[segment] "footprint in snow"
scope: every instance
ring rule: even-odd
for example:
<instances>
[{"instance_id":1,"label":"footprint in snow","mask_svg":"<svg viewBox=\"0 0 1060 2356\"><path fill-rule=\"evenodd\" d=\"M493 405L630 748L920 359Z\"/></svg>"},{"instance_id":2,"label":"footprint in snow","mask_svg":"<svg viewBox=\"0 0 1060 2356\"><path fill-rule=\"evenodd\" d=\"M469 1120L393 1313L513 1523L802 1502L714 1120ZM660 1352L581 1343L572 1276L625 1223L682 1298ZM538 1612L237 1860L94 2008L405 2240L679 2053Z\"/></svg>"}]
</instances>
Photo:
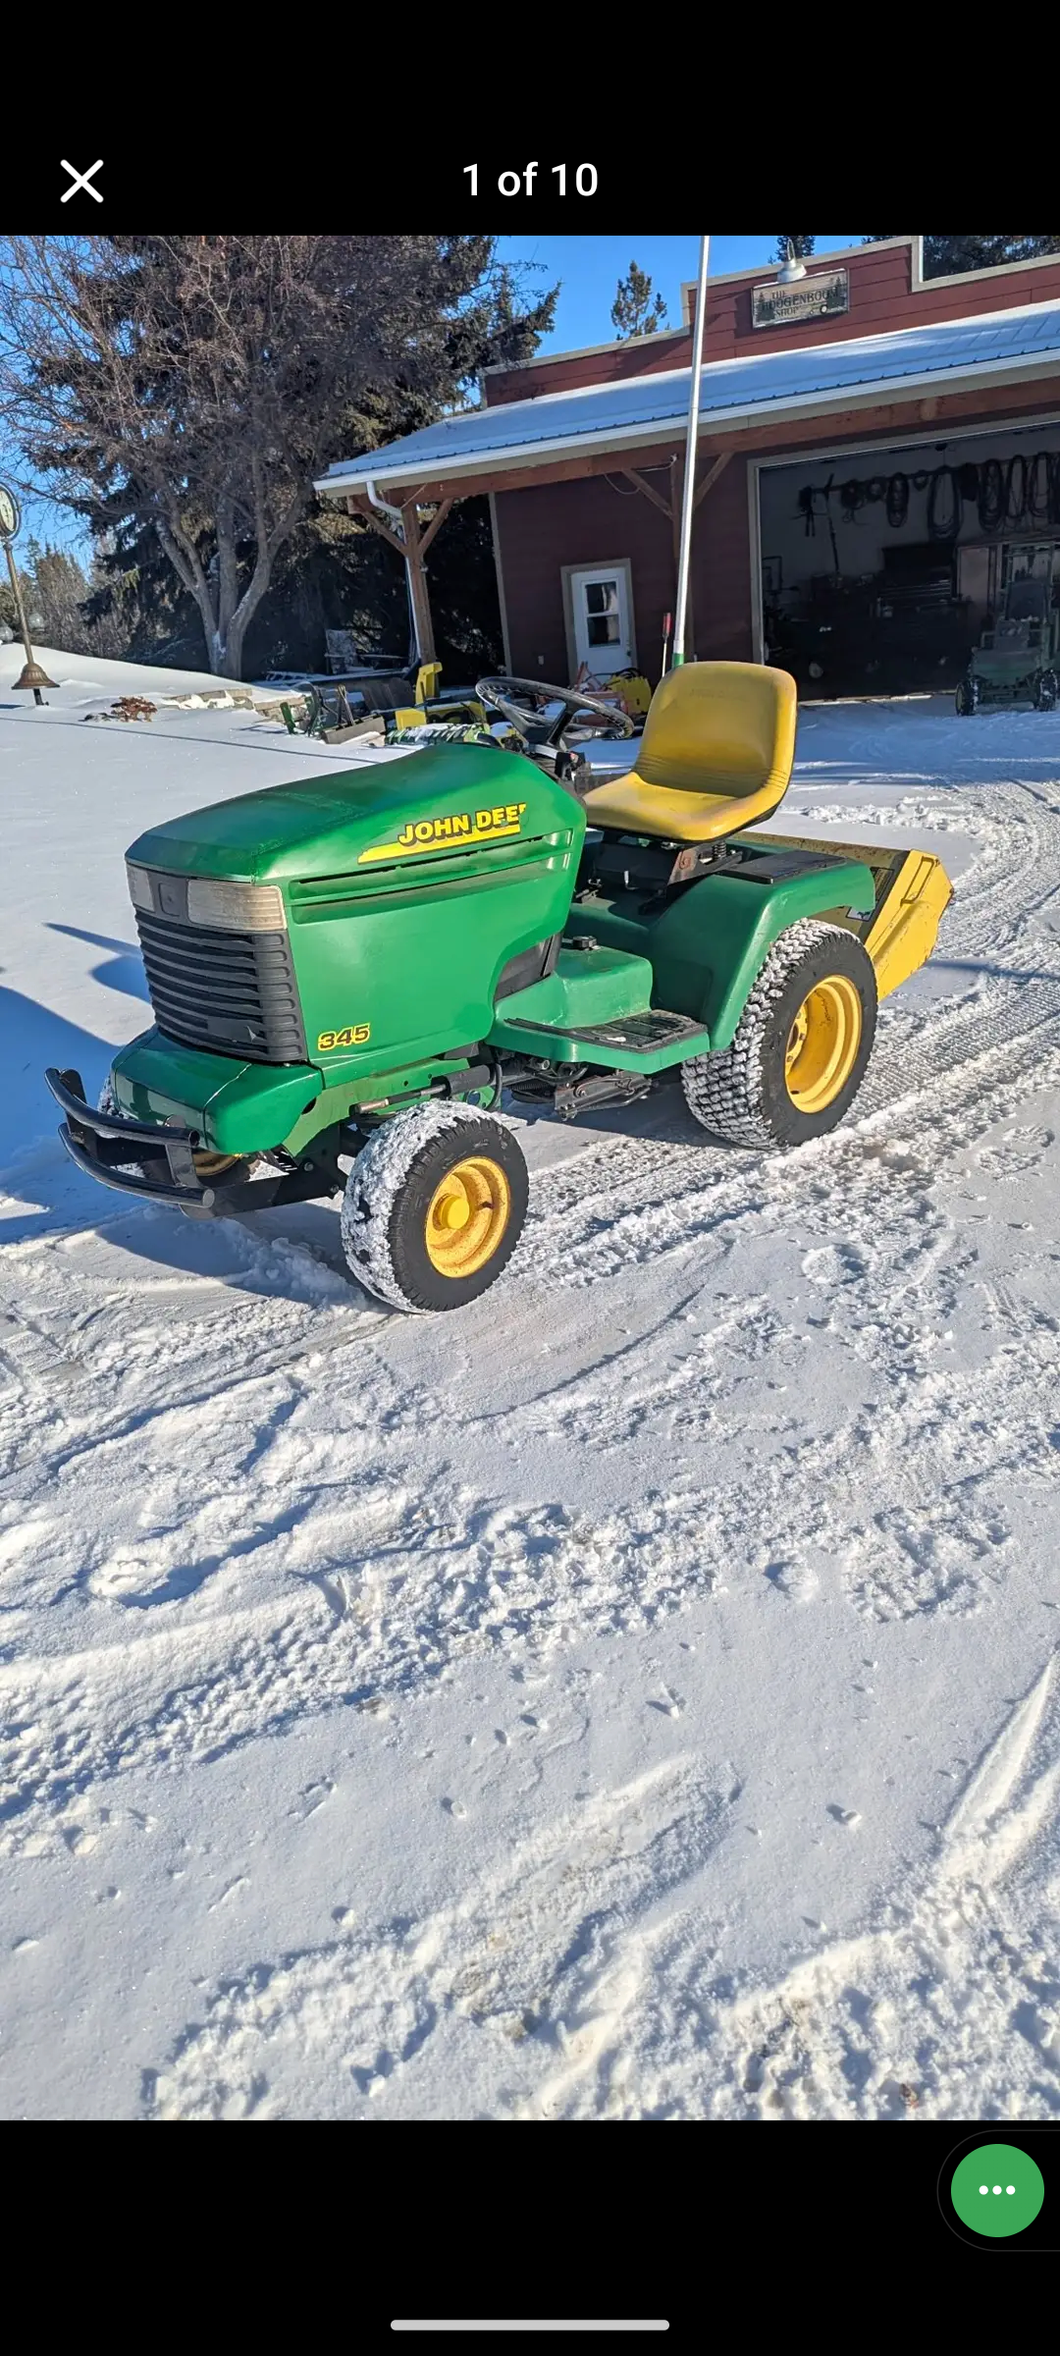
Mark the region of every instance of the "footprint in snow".
<instances>
[{"instance_id":1,"label":"footprint in snow","mask_svg":"<svg viewBox=\"0 0 1060 2356\"><path fill-rule=\"evenodd\" d=\"M869 1263L867 1255L854 1245L844 1243L814 1248L806 1253L801 1263L803 1274L812 1282L827 1289L861 1280L868 1272Z\"/></svg>"},{"instance_id":2,"label":"footprint in snow","mask_svg":"<svg viewBox=\"0 0 1060 2356\"><path fill-rule=\"evenodd\" d=\"M319 1810L333 1795L335 1787L333 1782L326 1778L313 1783L303 1789L299 1794L295 1803L288 1811L288 1816L304 1822Z\"/></svg>"},{"instance_id":3,"label":"footprint in snow","mask_svg":"<svg viewBox=\"0 0 1060 2356\"><path fill-rule=\"evenodd\" d=\"M1002 1181L1012 1181L1036 1165L1054 1141L1054 1132L1042 1126L1016 1127L1007 1129L999 1140L984 1147L976 1156L978 1166L986 1174Z\"/></svg>"},{"instance_id":4,"label":"footprint in snow","mask_svg":"<svg viewBox=\"0 0 1060 2356\"><path fill-rule=\"evenodd\" d=\"M805 1603L815 1599L820 1585L818 1573L812 1566L795 1558L787 1558L767 1564L765 1574L775 1590L794 1602Z\"/></svg>"}]
</instances>

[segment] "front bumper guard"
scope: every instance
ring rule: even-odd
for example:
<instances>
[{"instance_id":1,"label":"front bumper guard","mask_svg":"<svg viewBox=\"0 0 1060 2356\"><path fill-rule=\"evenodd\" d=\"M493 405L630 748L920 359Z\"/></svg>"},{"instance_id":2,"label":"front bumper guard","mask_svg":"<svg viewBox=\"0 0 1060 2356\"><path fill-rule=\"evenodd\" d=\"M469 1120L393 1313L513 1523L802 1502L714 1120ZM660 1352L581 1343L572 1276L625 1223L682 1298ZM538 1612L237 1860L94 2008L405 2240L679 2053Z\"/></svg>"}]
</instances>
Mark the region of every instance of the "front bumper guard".
<instances>
[{"instance_id":1,"label":"front bumper guard","mask_svg":"<svg viewBox=\"0 0 1060 2356\"><path fill-rule=\"evenodd\" d=\"M190 1216L219 1217L332 1195L342 1189L345 1179L333 1152L317 1152L291 1171L276 1170L254 1180L236 1175L213 1186L200 1176L194 1157L203 1144L199 1133L172 1116L163 1123L152 1123L96 1110L88 1104L79 1072L48 1067L45 1074L46 1086L66 1116L58 1135L69 1157L81 1171L116 1191L132 1196L174 1204ZM124 1166L132 1158L140 1167L133 1171Z\"/></svg>"}]
</instances>

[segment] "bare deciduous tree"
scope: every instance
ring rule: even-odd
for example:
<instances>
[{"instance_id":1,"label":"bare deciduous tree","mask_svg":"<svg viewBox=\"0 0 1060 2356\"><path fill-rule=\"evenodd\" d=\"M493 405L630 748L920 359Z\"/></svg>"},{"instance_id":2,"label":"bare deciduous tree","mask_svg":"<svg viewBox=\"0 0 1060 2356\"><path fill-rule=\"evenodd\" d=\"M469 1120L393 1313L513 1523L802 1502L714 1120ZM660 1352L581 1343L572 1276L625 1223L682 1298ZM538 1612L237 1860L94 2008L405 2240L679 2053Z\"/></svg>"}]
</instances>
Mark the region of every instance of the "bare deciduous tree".
<instances>
[{"instance_id":1,"label":"bare deciduous tree","mask_svg":"<svg viewBox=\"0 0 1060 2356\"><path fill-rule=\"evenodd\" d=\"M9 238L0 245L0 412L36 486L82 517L97 538L135 524L151 527L177 579L198 605L211 668L239 677L246 629L269 584L275 558L314 500L312 480L332 458L375 444L395 403L425 419L455 401L482 359L510 356L497 348L498 312L514 358L534 342L554 296L519 315L506 273L491 274L494 240L484 237L38 237Z\"/></svg>"}]
</instances>

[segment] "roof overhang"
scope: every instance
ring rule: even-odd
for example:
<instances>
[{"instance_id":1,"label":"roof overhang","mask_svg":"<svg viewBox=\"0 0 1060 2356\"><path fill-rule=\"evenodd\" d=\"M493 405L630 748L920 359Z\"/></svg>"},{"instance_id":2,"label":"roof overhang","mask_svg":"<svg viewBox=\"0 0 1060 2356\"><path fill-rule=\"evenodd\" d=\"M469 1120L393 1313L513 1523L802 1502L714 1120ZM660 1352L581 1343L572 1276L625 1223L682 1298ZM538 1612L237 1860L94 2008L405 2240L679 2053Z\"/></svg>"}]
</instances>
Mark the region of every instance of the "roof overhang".
<instances>
[{"instance_id":1,"label":"roof overhang","mask_svg":"<svg viewBox=\"0 0 1060 2356\"><path fill-rule=\"evenodd\" d=\"M531 441L505 442L500 434L491 448L445 458L440 453L388 464L385 448L335 468L313 484L319 494L343 499L365 493L369 481L381 492L407 490L428 481L434 486L468 485L503 472L506 477L525 472L529 488L536 468L559 461L613 452L617 455L667 443L682 444L685 437L684 419L672 413L624 426L603 427L559 436L538 435ZM779 429L796 421L889 406L899 408L911 398L938 398L1060 376L1060 351L1022 357L1010 356L949 368L882 377L845 386L712 409L700 415L700 440L727 439L772 423ZM495 413L499 420L522 404L499 404Z\"/></svg>"}]
</instances>

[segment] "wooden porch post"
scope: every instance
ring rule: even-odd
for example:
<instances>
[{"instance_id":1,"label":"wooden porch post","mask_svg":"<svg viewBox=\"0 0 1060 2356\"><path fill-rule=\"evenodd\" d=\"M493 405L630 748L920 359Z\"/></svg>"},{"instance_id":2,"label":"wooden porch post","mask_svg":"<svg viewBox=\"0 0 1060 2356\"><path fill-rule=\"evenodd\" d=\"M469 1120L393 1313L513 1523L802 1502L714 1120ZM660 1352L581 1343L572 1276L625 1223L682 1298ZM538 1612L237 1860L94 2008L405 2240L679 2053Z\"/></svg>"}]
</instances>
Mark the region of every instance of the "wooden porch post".
<instances>
[{"instance_id":1,"label":"wooden porch post","mask_svg":"<svg viewBox=\"0 0 1060 2356\"><path fill-rule=\"evenodd\" d=\"M412 500L401 508L411 604L420 664L436 660L433 627L416 502Z\"/></svg>"},{"instance_id":2,"label":"wooden porch post","mask_svg":"<svg viewBox=\"0 0 1060 2356\"><path fill-rule=\"evenodd\" d=\"M453 505L456 494L441 497L431 520L424 530L419 529L418 498L408 502L401 508L402 536L392 529L361 494L348 494L346 500L347 511L370 525L405 562L414 629L421 663L435 660L435 644L424 560L430 545Z\"/></svg>"}]
</instances>

